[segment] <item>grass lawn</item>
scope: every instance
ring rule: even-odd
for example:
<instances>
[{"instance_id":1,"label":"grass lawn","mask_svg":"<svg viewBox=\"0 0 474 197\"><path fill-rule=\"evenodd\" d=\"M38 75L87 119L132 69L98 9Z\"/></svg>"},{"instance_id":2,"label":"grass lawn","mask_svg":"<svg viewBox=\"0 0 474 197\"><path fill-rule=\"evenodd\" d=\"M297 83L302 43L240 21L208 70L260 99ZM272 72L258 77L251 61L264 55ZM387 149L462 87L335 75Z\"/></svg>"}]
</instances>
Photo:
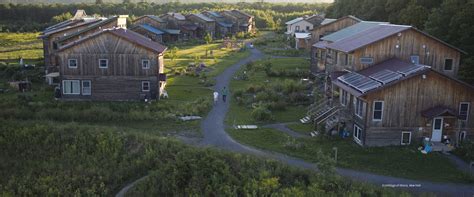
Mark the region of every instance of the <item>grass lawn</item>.
<instances>
[{"instance_id":1,"label":"grass lawn","mask_svg":"<svg viewBox=\"0 0 474 197\"><path fill-rule=\"evenodd\" d=\"M296 139L296 142L304 145L300 148L291 148L285 146L289 139L294 139L287 134L271 129L260 129L256 130L227 130L233 138L245 144L259 148L286 154L303 159L310 162L317 162L315 155L320 148L324 153L333 155L333 147L338 147L338 157L337 166L352 169L376 173L378 174L405 178L443 182L473 183L474 179L457 170L453 164L446 158L438 153L424 155L418 152L415 147L411 146L405 147L361 147L353 143L351 139L344 139L328 137L308 138Z\"/></svg>"},{"instance_id":2,"label":"grass lawn","mask_svg":"<svg viewBox=\"0 0 474 197\"><path fill-rule=\"evenodd\" d=\"M310 136L309 135L309 133L313 131L314 131L314 124L304 124L297 122L299 123L293 124L288 124L287 127L292 130L299 133Z\"/></svg>"},{"instance_id":3,"label":"grass lawn","mask_svg":"<svg viewBox=\"0 0 474 197\"><path fill-rule=\"evenodd\" d=\"M20 57L24 59L38 59L43 57L42 42L37 38L40 33L0 33L0 60L4 60L19 59Z\"/></svg>"}]
</instances>

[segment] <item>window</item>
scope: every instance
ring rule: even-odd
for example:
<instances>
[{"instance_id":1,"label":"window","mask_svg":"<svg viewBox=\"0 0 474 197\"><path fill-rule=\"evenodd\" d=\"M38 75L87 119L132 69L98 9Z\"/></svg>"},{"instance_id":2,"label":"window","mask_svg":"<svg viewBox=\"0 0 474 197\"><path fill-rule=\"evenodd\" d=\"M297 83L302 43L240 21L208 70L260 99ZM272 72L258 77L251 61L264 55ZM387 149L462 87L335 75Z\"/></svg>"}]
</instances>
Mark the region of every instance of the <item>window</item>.
<instances>
[{"instance_id":1,"label":"window","mask_svg":"<svg viewBox=\"0 0 474 197\"><path fill-rule=\"evenodd\" d=\"M77 59L68 59L68 67L71 68L77 68Z\"/></svg>"},{"instance_id":2,"label":"window","mask_svg":"<svg viewBox=\"0 0 474 197\"><path fill-rule=\"evenodd\" d=\"M411 62L414 64L419 64L419 56L418 55L414 55L412 56L411 57Z\"/></svg>"},{"instance_id":3,"label":"window","mask_svg":"<svg viewBox=\"0 0 474 197\"><path fill-rule=\"evenodd\" d=\"M335 56L334 60L334 64L337 64L338 62L338 52L335 52L335 54L334 58Z\"/></svg>"},{"instance_id":4,"label":"window","mask_svg":"<svg viewBox=\"0 0 474 197\"><path fill-rule=\"evenodd\" d=\"M411 132L402 132L401 141L401 145L409 145L411 142Z\"/></svg>"},{"instance_id":5,"label":"window","mask_svg":"<svg viewBox=\"0 0 474 197\"><path fill-rule=\"evenodd\" d=\"M79 95L80 93L80 81L78 80L63 80L63 94L67 95L71 94L72 95Z\"/></svg>"},{"instance_id":6,"label":"window","mask_svg":"<svg viewBox=\"0 0 474 197\"><path fill-rule=\"evenodd\" d=\"M453 69L453 59L445 59L444 70L447 71L452 71Z\"/></svg>"},{"instance_id":7,"label":"window","mask_svg":"<svg viewBox=\"0 0 474 197\"><path fill-rule=\"evenodd\" d=\"M150 67L150 61L148 60L142 60L142 69L149 69Z\"/></svg>"},{"instance_id":8,"label":"window","mask_svg":"<svg viewBox=\"0 0 474 197\"><path fill-rule=\"evenodd\" d=\"M306 26L306 30L309 31L310 30L310 26Z\"/></svg>"},{"instance_id":9,"label":"window","mask_svg":"<svg viewBox=\"0 0 474 197\"><path fill-rule=\"evenodd\" d=\"M363 110L364 106L364 102L361 99L357 98L354 103L355 104L354 108L355 106L355 115L356 115L361 118L363 118L363 114L364 108Z\"/></svg>"},{"instance_id":10,"label":"window","mask_svg":"<svg viewBox=\"0 0 474 197\"><path fill-rule=\"evenodd\" d=\"M108 68L108 59L99 59L99 68Z\"/></svg>"},{"instance_id":11,"label":"window","mask_svg":"<svg viewBox=\"0 0 474 197\"><path fill-rule=\"evenodd\" d=\"M362 57L364 58L360 58L360 63L363 64L373 64L374 61L373 58L369 57Z\"/></svg>"},{"instance_id":12,"label":"window","mask_svg":"<svg viewBox=\"0 0 474 197\"><path fill-rule=\"evenodd\" d=\"M355 123L354 126L353 138L358 144L362 144L361 138L362 136L361 137L362 133L362 129L358 126Z\"/></svg>"},{"instance_id":13,"label":"window","mask_svg":"<svg viewBox=\"0 0 474 197\"><path fill-rule=\"evenodd\" d=\"M318 51L320 50L316 50L314 54L314 58L317 59L319 58L319 54Z\"/></svg>"},{"instance_id":14,"label":"window","mask_svg":"<svg viewBox=\"0 0 474 197\"><path fill-rule=\"evenodd\" d=\"M459 115L461 119L462 120L468 121L468 117L470 109L470 103L468 102L461 102L460 104L459 111Z\"/></svg>"},{"instance_id":15,"label":"window","mask_svg":"<svg viewBox=\"0 0 474 197\"><path fill-rule=\"evenodd\" d=\"M461 131L459 134L458 142L459 140L459 142L463 142L465 140L466 136L466 131Z\"/></svg>"},{"instance_id":16,"label":"window","mask_svg":"<svg viewBox=\"0 0 474 197\"><path fill-rule=\"evenodd\" d=\"M143 81L142 84L142 91L145 92L149 92L150 90L150 82L148 81Z\"/></svg>"},{"instance_id":17,"label":"window","mask_svg":"<svg viewBox=\"0 0 474 197\"><path fill-rule=\"evenodd\" d=\"M383 108L384 102L382 101L374 101L373 106L373 121L381 121L383 116Z\"/></svg>"},{"instance_id":18,"label":"window","mask_svg":"<svg viewBox=\"0 0 474 197\"><path fill-rule=\"evenodd\" d=\"M325 50L321 51L321 59L325 58L325 51L323 51Z\"/></svg>"},{"instance_id":19,"label":"window","mask_svg":"<svg viewBox=\"0 0 474 197\"><path fill-rule=\"evenodd\" d=\"M341 90L340 98L341 104L341 105L346 106L347 106L348 102L348 92L342 89Z\"/></svg>"},{"instance_id":20,"label":"window","mask_svg":"<svg viewBox=\"0 0 474 197\"><path fill-rule=\"evenodd\" d=\"M298 32L299 32L300 28L300 26L295 26L295 31Z\"/></svg>"},{"instance_id":21,"label":"window","mask_svg":"<svg viewBox=\"0 0 474 197\"><path fill-rule=\"evenodd\" d=\"M349 57L348 54L344 54L344 65L348 65L349 61L349 59L348 61Z\"/></svg>"},{"instance_id":22,"label":"window","mask_svg":"<svg viewBox=\"0 0 474 197\"><path fill-rule=\"evenodd\" d=\"M352 54L348 54L348 65L352 65L353 63L353 55Z\"/></svg>"},{"instance_id":23,"label":"window","mask_svg":"<svg viewBox=\"0 0 474 197\"><path fill-rule=\"evenodd\" d=\"M83 80L82 83L82 95L91 95L91 81L89 80Z\"/></svg>"}]
</instances>

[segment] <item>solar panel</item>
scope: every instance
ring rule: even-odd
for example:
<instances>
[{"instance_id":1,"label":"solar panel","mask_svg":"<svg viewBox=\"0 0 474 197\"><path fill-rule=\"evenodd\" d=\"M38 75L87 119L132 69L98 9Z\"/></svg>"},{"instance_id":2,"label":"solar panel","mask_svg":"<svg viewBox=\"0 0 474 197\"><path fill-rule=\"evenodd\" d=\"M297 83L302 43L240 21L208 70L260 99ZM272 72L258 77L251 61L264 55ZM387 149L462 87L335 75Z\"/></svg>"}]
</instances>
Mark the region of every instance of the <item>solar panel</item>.
<instances>
[{"instance_id":1,"label":"solar panel","mask_svg":"<svg viewBox=\"0 0 474 197\"><path fill-rule=\"evenodd\" d=\"M382 85L380 83L365 76L354 72L352 72L339 77L338 76L338 80L354 88L359 91L364 93L368 91L376 88Z\"/></svg>"},{"instance_id":2,"label":"solar panel","mask_svg":"<svg viewBox=\"0 0 474 197\"><path fill-rule=\"evenodd\" d=\"M388 70L382 70L378 72L373 74L370 76L369 77L373 79L382 83L382 84L386 84L399 79L403 76L402 75L398 73Z\"/></svg>"},{"instance_id":3,"label":"solar panel","mask_svg":"<svg viewBox=\"0 0 474 197\"><path fill-rule=\"evenodd\" d=\"M404 75L405 76L406 76L419 71L425 68L424 66L420 65L412 65L407 67L406 67L398 70L398 72Z\"/></svg>"}]
</instances>

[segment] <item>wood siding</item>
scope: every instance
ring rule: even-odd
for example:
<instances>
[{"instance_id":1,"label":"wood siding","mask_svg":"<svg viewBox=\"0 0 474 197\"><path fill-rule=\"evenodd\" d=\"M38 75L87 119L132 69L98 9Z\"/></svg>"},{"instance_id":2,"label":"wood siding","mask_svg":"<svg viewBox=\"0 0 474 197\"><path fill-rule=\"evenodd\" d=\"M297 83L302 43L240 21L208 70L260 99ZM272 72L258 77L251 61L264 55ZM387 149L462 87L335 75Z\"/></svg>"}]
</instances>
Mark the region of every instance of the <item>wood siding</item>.
<instances>
[{"instance_id":1,"label":"wood siding","mask_svg":"<svg viewBox=\"0 0 474 197\"><path fill-rule=\"evenodd\" d=\"M211 36L215 37L216 25L214 21L211 22L202 20L202 19L194 15L190 15L186 17L189 21L198 26L198 30L197 35L198 37L203 38L208 32Z\"/></svg>"},{"instance_id":2,"label":"wood siding","mask_svg":"<svg viewBox=\"0 0 474 197\"><path fill-rule=\"evenodd\" d=\"M133 22L134 25L147 24L154 27L159 28L166 28L166 22L160 22L151 18L147 16L145 16L138 19Z\"/></svg>"},{"instance_id":3,"label":"wood siding","mask_svg":"<svg viewBox=\"0 0 474 197\"><path fill-rule=\"evenodd\" d=\"M320 40L320 37L324 36L342 29L353 25L360 22L360 21L357 20L351 17L344 17L342 18L337 20L333 22L314 28L311 32L312 36L311 41L313 44Z\"/></svg>"}]
</instances>

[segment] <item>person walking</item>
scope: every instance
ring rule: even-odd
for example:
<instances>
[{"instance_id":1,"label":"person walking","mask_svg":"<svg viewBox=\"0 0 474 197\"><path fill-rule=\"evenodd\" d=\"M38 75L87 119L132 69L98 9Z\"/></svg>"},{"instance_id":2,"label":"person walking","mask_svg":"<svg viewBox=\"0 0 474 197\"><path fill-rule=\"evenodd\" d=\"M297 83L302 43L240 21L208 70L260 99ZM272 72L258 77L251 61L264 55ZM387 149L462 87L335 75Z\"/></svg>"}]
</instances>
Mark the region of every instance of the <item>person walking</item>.
<instances>
[{"instance_id":1,"label":"person walking","mask_svg":"<svg viewBox=\"0 0 474 197\"><path fill-rule=\"evenodd\" d=\"M219 94L217 91L214 91L213 95L214 97L214 103L216 104L218 102Z\"/></svg>"},{"instance_id":2,"label":"person walking","mask_svg":"<svg viewBox=\"0 0 474 197\"><path fill-rule=\"evenodd\" d=\"M222 92L221 90L222 97L224 102L226 102L226 98L228 93L228 89L227 91L226 87L223 87Z\"/></svg>"}]
</instances>

